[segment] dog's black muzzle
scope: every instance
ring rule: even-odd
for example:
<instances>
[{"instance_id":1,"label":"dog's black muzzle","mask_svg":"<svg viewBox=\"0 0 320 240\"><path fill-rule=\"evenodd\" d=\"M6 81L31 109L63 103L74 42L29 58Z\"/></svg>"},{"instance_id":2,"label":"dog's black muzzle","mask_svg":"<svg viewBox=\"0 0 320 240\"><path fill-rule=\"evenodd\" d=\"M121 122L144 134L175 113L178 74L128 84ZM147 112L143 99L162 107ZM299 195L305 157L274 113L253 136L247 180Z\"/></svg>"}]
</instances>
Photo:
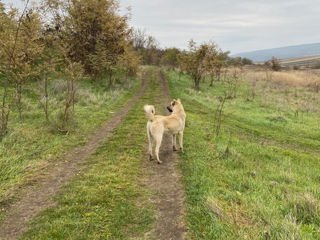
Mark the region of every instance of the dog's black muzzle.
<instances>
[{"instance_id":1,"label":"dog's black muzzle","mask_svg":"<svg viewBox=\"0 0 320 240\"><path fill-rule=\"evenodd\" d=\"M168 111L171 113L173 112L172 108L169 106L167 106Z\"/></svg>"}]
</instances>

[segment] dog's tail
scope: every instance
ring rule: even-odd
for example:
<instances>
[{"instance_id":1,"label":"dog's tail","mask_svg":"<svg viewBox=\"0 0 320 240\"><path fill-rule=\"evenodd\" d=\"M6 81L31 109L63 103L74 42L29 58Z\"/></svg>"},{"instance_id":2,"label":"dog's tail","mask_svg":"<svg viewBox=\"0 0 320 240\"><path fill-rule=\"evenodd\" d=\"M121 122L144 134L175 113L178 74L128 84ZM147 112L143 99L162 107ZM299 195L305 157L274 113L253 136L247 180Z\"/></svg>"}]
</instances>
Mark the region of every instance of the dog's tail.
<instances>
[{"instance_id":1,"label":"dog's tail","mask_svg":"<svg viewBox=\"0 0 320 240\"><path fill-rule=\"evenodd\" d=\"M147 119L150 121L154 121L155 111L155 110L154 106L149 105L145 105L144 108L144 110L146 114Z\"/></svg>"}]
</instances>

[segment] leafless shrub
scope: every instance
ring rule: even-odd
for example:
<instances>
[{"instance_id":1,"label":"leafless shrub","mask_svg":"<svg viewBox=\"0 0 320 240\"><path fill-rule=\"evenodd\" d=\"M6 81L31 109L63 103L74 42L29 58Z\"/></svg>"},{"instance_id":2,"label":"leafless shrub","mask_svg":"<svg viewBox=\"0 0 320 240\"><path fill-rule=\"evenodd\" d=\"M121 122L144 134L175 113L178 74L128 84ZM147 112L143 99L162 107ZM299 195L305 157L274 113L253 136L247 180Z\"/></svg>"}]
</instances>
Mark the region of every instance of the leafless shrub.
<instances>
[{"instance_id":1,"label":"leafless shrub","mask_svg":"<svg viewBox=\"0 0 320 240\"><path fill-rule=\"evenodd\" d=\"M228 96L225 92L223 97L220 96L218 97L219 103L215 112L215 117L214 121L215 125L215 132L216 136L218 136L220 132L222 118L223 114L223 110L225 105L226 99L227 101Z\"/></svg>"},{"instance_id":2,"label":"leafless shrub","mask_svg":"<svg viewBox=\"0 0 320 240\"><path fill-rule=\"evenodd\" d=\"M234 71L233 76L232 78L227 78L225 82L226 86L225 91L224 89L223 96L218 96L218 104L215 113L214 126L215 130L215 134L218 136L220 133L221 126L222 120L225 104L227 100L231 100L237 97L237 94L239 82L239 76L237 71Z\"/></svg>"}]
</instances>

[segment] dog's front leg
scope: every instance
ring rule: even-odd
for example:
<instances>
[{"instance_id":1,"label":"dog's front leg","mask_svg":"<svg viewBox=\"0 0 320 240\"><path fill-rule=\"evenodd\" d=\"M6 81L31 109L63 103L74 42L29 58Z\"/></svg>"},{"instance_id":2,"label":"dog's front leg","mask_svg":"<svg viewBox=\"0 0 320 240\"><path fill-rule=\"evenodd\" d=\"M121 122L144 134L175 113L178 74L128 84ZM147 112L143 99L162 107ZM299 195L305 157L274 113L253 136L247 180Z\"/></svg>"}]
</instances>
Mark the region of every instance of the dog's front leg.
<instances>
[{"instance_id":1,"label":"dog's front leg","mask_svg":"<svg viewBox=\"0 0 320 240\"><path fill-rule=\"evenodd\" d=\"M183 131L179 132L179 143L181 152L183 152L183 132L181 132Z\"/></svg>"},{"instance_id":2,"label":"dog's front leg","mask_svg":"<svg viewBox=\"0 0 320 240\"><path fill-rule=\"evenodd\" d=\"M176 135L174 134L173 133L172 137L173 151L177 151L176 144Z\"/></svg>"}]
</instances>

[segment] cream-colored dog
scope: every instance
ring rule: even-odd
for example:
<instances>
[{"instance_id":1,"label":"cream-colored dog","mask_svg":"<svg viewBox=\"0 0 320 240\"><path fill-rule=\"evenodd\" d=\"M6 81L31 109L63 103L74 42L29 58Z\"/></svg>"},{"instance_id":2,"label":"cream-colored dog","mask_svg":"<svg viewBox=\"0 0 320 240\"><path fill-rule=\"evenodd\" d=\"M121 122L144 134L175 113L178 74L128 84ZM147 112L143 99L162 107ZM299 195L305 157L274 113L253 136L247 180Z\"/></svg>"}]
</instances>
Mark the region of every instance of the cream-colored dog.
<instances>
[{"instance_id":1,"label":"cream-colored dog","mask_svg":"<svg viewBox=\"0 0 320 240\"><path fill-rule=\"evenodd\" d=\"M154 106L149 105L143 106L148 120L147 127L147 132L149 143L149 148L150 160L153 160L153 154L152 149L154 142L156 146L155 151L156 158L159 164L163 162L159 158L159 151L161 144L164 132L168 132L168 133L172 134L172 138L173 150L176 151L176 135L179 134L179 141L180 149L183 153L183 132L185 127L185 123L186 115L182 104L180 99L176 100L173 100L167 108L172 114L168 116L155 115L155 110Z\"/></svg>"}]
</instances>

